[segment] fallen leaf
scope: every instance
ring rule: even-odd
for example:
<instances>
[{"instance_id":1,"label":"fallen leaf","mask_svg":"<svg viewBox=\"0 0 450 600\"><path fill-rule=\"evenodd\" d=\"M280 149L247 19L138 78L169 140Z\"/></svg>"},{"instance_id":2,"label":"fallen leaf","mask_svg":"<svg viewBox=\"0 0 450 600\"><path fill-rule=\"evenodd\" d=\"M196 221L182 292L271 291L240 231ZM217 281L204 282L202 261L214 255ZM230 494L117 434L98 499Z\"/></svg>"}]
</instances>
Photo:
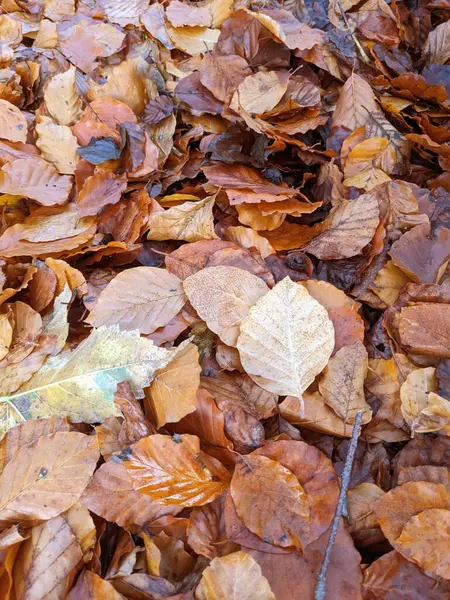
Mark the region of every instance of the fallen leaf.
<instances>
[{"instance_id":1,"label":"fallen leaf","mask_svg":"<svg viewBox=\"0 0 450 600\"><path fill-rule=\"evenodd\" d=\"M49 359L41 369L15 394L0 398L0 403L6 403L16 420L15 424L30 419L51 417L55 416L66 417L75 422L100 422L108 417L120 415L120 411L114 405L114 394L117 384L122 381L129 381L135 394L139 397L143 396L142 388L147 386L158 368L162 367L171 360L173 352L153 345L151 341L140 337L137 331L121 332L117 326L96 328L74 351L67 351ZM1 422L1 430L5 431L12 425L7 422Z\"/></svg>"},{"instance_id":2,"label":"fallen leaf","mask_svg":"<svg viewBox=\"0 0 450 600\"><path fill-rule=\"evenodd\" d=\"M428 63L445 65L450 57L450 28L448 22L445 22L438 25L436 28L429 32L425 45L422 51L423 54L426 58Z\"/></svg>"},{"instance_id":3,"label":"fallen leaf","mask_svg":"<svg viewBox=\"0 0 450 600\"><path fill-rule=\"evenodd\" d=\"M154 267L135 267L118 274L101 292L94 307L86 321L95 327L117 325L124 331L138 330L144 334L152 333L158 328L166 325L182 308L186 300L181 281L175 276L164 270Z\"/></svg>"},{"instance_id":4,"label":"fallen leaf","mask_svg":"<svg viewBox=\"0 0 450 600\"><path fill-rule=\"evenodd\" d=\"M167 29L171 41L175 47L190 55L195 55L207 51L212 51L220 35L220 30L206 27L191 27L187 26L181 27L172 27L168 24Z\"/></svg>"},{"instance_id":5,"label":"fallen leaf","mask_svg":"<svg viewBox=\"0 0 450 600\"><path fill-rule=\"evenodd\" d=\"M2 138L14 142L21 142L25 143L27 139L28 124L23 114L17 107L6 100L2 99L0 101L0 138Z\"/></svg>"},{"instance_id":6,"label":"fallen leaf","mask_svg":"<svg viewBox=\"0 0 450 600\"><path fill-rule=\"evenodd\" d=\"M59 175L55 167L44 160L39 158L29 158L16 160L3 166L0 173L0 192L25 196L33 199L45 206L61 205L67 202L72 186L72 177L65 175Z\"/></svg>"},{"instance_id":7,"label":"fallen leaf","mask_svg":"<svg viewBox=\"0 0 450 600\"><path fill-rule=\"evenodd\" d=\"M247 455L238 462L230 485L231 496L239 517L248 528L266 542L283 547L291 547L304 548L308 541L310 514L310 509L306 493L293 473L281 464L264 456Z\"/></svg>"},{"instance_id":8,"label":"fallen leaf","mask_svg":"<svg viewBox=\"0 0 450 600\"><path fill-rule=\"evenodd\" d=\"M176 422L197 409L197 392L199 385L201 368L199 364L199 354L197 348L194 344L190 343L178 352L170 363L162 369L157 371L146 393L146 407L150 406L153 421L158 429L169 422Z\"/></svg>"},{"instance_id":9,"label":"fallen leaf","mask_svg":"<svg viewBox=\"0 0 450 600\"><path fill-rule=\"evenodd\" d=\"M154 213L150 216L148 225L150 229L148 236L148 240L183 240L191 242L208 239L216 239L217 235L214 231L213 216L212 212L216 197L215 194L197 202L186 202L178 206L174 206L163 212Z\"/></svg>"},{"instance_id":10,"label":"fallen leaf","mask_svg":"<svg viewBox=\"0 0 450 600\"><path fill-rule=\"evenodd\" d=\"M123 460L135 489L157 501L163 504L175 504L179 506L196 506L205 504L212 501L226 490L229 479L228 472L220 462L201 451L199 439L195 436L184 434L180 436L177 434L171 438L161 435L155 435L144 438L132 446Z\"/></svg>"},{"instance_id":11,"label":"fallen leaf","mask_svg":"<svg viewBox=\"0 0 450 600\"><path fill-rule=\"evenodd\" d=\"M183 285L188 298L192 305L211 330L218 335L225 344L235 347L239 336L241 323L248 313L251 306L255 304L257 300L267 293L269 289L261 279L252 274L242 270L231 267L210 267L194 274L184 280Z\"/></svg>"},{"instance_id":12,"label":"fallen leaf","mask_svg":"<svg viewBox=\"0 0 450 600\"><path fill-rule=\"evenodd\" d=\"M225 494L217 498L212 502L201 507L194 508L191 513L187 531L187 537L189 545L198 553L211 559L227 555L239 549L238 546L232 542L228 541L225 527L224 512Z\"/></svg>"},{"instance_id":13,"label":"fallen leaf","mask_svg":"<svg viewBox=\"0 0 450 600\"><path fill-rule=\"evenodd\" d=\"M0 476L0 521L5 524L10 523L52 519L71 507L81 496L95 468L99 455L96 439L77 432L57 432L39 438L31 444L21 447L5 466Z\"/></svg>"},{"instance_id":14,"label":"fallen leaf","mask_svg":"<svg viewBox=\"0 0 450 600\"><path fill-rule=\"evenodd\" d=\"M294 395L300 397L304 390L311 384L315 377L326 365L334 347L334 330L325 309L301 286L292 282L289 278L285 278L264 296L251 308L247 317L243 320L237 346L243 367L252 379L263 388L282 395Z\"/></svg>"},{"instance_id":15,"label":"fallen leaf","mask_svg":"<svg viewBox=\"0 0 450 600\"><path fill-rule=\"evenodd\" d=\"M69 127L55 124L53 120L47 117L41 117L36 125L35 130L38 135L38 139L36 143L45 159L49 162L53 163L60 174L74 174L78 159L77 148L78 150L78 144L76 139Z\"/></svg>"},{"instance_id":16,"label":"fallen leaf","mask_svg":"<svg viewBox=\"0 0 450 600\"><path fill-rule=\"evenodd\" d=\"M400 309L399 327L400 343L406 347L410 352L446 358L450 358L449 342L450 334L449 326L450 306L446 304L442 304L422 302L405 307Z\"/></svg>"},{"instance_id":17,"label":"fallen leaf","mask_svg":"<svg viewBox=\"0 0 450 600\"><path fill-rule=\"evenodd\" d=\"M248 76L239 84L231 102L231 107L241 107L249 113L261 114L272 110L279 102L287 89L287 77L282 78L283 72L267 71L269 72L260 71L255 74Z\"/></svg>"},{"instance_id":18,"label":"fallen leaf","mask_svg":"<svg viewBox=\"0 0 450 600\"><path fill-rule=\"evenodd\" d=\"M132 0L129 2L124 3L123 0L99 0L100 5L108 19L109 20L122 26L131 25L138 26L140 17L148 7L148 0Z\"/></svg>"},{"instance_id":19,"label":"fallen leaf","mask_svg":"<svg viewBox=\"0 0 450 600\"><path fill-rule=\"evenodd\" d=\"M81 116L82 110L82 103L76 88L76 69L72 65L67 71L54 75L47 84L44 95L45 104L47 109L50 114L59 124L68 126L73 124Z\"/></svg>"},{"instance_id":20,"label":"fallen leaf","mask_svg":"<svg viewBox=\"0 0 450 600\"><path fill-rule=\"evenodd\" d=\"M358 255L361 251L373 238L379 223L379 213L378 202L369 195L362 195L354 200L344 200L337 206L331 210L329 215L322 224L321 233L308 244L306 251L323 260L330 259L347 258Z\"/></svg>"},{"instance_id":21,"label":"fallen leaf","mask_svg":"<svg viewBox=\"0 0 450 600\"><path fill-rule=\"evenodd\" d=\"M319 389L326 403L347 423L354 423L358 410L363 412L363 423L369 422L372 416L372 412L365 399L364 392L364 381L366 377L368 368L368 356L363 342L359 341L352 345L345 346L336 352L325 368L319 384Z\"/></svg>"},{"instance_id":22,"label":"fallen leaf","mask_svg":"<svg viewBox=\"0 0 450 600\"><path fill-rule=\"evenodd\" d=\"M92 164L98 165L108 160L112 160L119 159L121 155L121 151L117 144L116 140L112 137L91 137L89 143L85 146L77 149L77 154Z\"/></svg>"},{"instance_id":23,"label":"fallen leaf","mask_svg":"<svg viewBox=\"0 0 450 600\"><path fill-rule=\"evenodd\" d=\"M134 490L132 482L125 467L119 459L111 458L94 473L79 501L95 514L128 530L134 531L165 515L176 515L181 509L173 504L165 506Z\"/></svg>"},{"instance_id":24,"label":"fallen leaf","mask_svg":"<svg viewBox=\"0 0 450 600\"><path fill-rule=\"evenodd\" d=\"M113 600L122 600L123 596L116 591L109 581L102 578L98 575L91 571L84 570L79 577L76 584L69 593L66 600L85 600L88 598L91 600L100 600L103 598L107 598Z\"/></svg>"},{"instance_id":25,"label":"fallen leaf","mask_svg":"<svg viewBox=\"0 0 450 600\"><path fill-rule=\"evenodd\" d=\"M269 583L262 573L259 565L250 555L242 551L238 551L221 558L214 558L202 574L202 578L195 594L196 600L275 600L275 596L272 592Z\"/></svg>"},{"instance_id":26,"label":"fallen leaf","mask_svg":"<svg viewBox=\"0 0 450 600\"><path fill-rule=\"evenodd\" d=\"M275 250L272 246L269 241L252 229L239 226L233 226L227 228L224 233L225 238L236 243L245 248L257 248L263 259L265 259L272 254L275 254Z\"/></svg>"},{"instance_id":27,"label":"fallen leaf","mask_svg":"<svg viewBox=\"0 0 450 600\"><path fill-rule=\"evenodd\" d=\"M120 199L127 186L126 177L123 175L119 176L107 171L101 171L92 175L85 180L83 187L79 193L76 204L77 211L80 217L91 216L98 214L105 206L112 204L116 204Z\"/></svg>"}]
</instances>

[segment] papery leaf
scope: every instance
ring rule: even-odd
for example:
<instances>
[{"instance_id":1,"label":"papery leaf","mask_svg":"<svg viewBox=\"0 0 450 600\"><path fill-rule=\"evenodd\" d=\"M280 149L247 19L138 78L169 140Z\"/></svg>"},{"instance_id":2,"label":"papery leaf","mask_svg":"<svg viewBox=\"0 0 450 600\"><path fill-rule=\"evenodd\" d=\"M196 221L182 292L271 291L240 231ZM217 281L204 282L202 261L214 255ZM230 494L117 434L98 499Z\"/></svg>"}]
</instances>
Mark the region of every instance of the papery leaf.
<instances>
[{"instance_id":1,"label":"papery leaf","mask_svg":"<svg viewBox=\"0 0 450 600\"><path fill-rule=\"evenodd\" d=\"M81 600L89 598L89 600L100 600L107 598L110 600L122 600L123 596L118 592L115 589L110 582L102 578L94 572L88 570L84 570L77 580L76 584L69 593L66 600Z\"/></svg>"},{"instance_id":2,"label":"papery leaf","mask_svg":"<svg viewBox=\"0 0 450 600\"><path fill-rule=\"evenodd\" d=\"M154 435L144 438L132 446L123 458L124 464L133 483L134 488L162 504L174 504L180 506L200 506L212 501L227 489L229 478L228 472L221 463L200 450L199 438L186 434L180 436L177 434L171 438L161 435Z\"/></svg>"},{"instance_id":3,"label":"papery leaf","mask_svg":"<svg viewBox=\"0 0 450 600\"><path fill-rule=\"evenodd\" d=\"M51 116L61 125L71 125L80 117L82 110L82 103L77 91L75 79L76 77L76 69L72 65L67 71L54 75L47 84L44 95L45 104Z\"/></svg>"},{"instance_id":4,"label":"papery leaf","mask_svg":"<svg viewBox=\"0 0 450 600\"><path fill-rule=\"evenodd\" d=\"M101 292L95 306L86 321L92 325L98 327L104 325L119 325L120 329L129 331L137 329L142 333L147 334L154 332L158 328L164 326L180 311L186 301L186 297L181 281L175 276L165 270L154 267L135 267L118 274Z\"/></svg>"},{"instance_id":5,"label":"papery leaf","mask_svg":"<svg viewBox=\"0 0 450 600\"><path fill-rule=\"evenodd\" d=\"M25 117L17 107L6 100L0 98L0 138L2 138L14 142L26 142L28 126Z\"/></svg>"},{"instance_id":6,"label":"papery leaf","mask_svg":"<svg viewBox=\"0 0 450 600\"><path fill-rule=\"evenodd\" d=\"M74 174L78 158L77 152L78 146L77 139L72 133L69 127L62 125L58 125L51 119L47 117L41 117L38 122L35 128L38 138L36 144L47 161L53 163L60 174Z\"/></svg>"},{"instance_id":7,"label":"papery leaf","mask_svg":"<svg viewBox=\"0 0 450 600\"><path fill-rule=\"evenodd\" d=\"M87 146L81 147L77 149L77 154L92 164L98 165L108 160L112 160L120 158L121 152L120 148L118 147L115 139L111 137L100 137L102 138L92 137Z\"/></svg>"},{"instance_id":8,"label":"papery leaf","mask_svg":"<svg viewBox=\"0 0 450 600\"><path fill-rule=\"evenodd\" d=\"M314 378L326 365L334 346L334 329L325 309L301 286L285 278L257 302L250 310L248 315L241 324L241 331L237 344L242 364L249 375L256 383L265 389L279 394L300 396L312 382Z\"/></svg>"},{"instance_id":9,"label":"papery leaf","mask_svg":"<svg viewBox=\"0 0 450 600\"><path fill-rule=\"evenodd\" d=\"M167 364L173 356L173 352L153 345L152 341L139 337L139 331L120 332L117 326L97 328L72 351L66 351L49 359L41 369L15 394L0 398L0 403L5 403L17 418L18 422L32 419L56 416L65 417L73 421L90 423L103 421L107 417L121 415L120 411L114 406L114 393L119 382L129 381L136 395L142 397L142 388L148 385L156 370ZM3 422L1 426L2 432L9 428L8 423Z\"/></svg>"}]
</instances>

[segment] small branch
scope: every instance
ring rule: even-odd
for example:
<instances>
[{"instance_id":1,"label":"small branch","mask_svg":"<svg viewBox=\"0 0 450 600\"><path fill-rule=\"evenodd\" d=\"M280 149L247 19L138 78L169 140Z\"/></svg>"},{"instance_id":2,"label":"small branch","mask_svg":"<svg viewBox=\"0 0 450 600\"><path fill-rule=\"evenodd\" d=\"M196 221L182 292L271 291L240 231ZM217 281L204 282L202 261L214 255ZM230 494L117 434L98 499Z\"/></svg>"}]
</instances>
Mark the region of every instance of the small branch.
<instances>
[{"instance_id":1,"label":"small branch","mask_svg":"<svg viewBox=\"0 0 450 600\"><path fill-rule=\"evenodd\" d=\"M340 520L346 508L347 493L353 464L354 457L361 428L363 411L357 411L351 439L341 479L341 488L338 503L332 524L330 536L328 542L318 578L315 593L315 600L324 600L326 591L326 574L330 561L333 548L337 534Z\"/></svg>"},{"instance_id":2,"label":"small branch","mask_svg":"<svg viewBox=\"0 0 450 600\"><path fill-rule=\"evenodd\" d=\"M361 44L352 30L349 23L343 7L341 1L342 0L337 0L340 9L341 15L348 30L361 56L361 58L366 64L370 64L370 60Z\"/></svg>"}]
</instances>

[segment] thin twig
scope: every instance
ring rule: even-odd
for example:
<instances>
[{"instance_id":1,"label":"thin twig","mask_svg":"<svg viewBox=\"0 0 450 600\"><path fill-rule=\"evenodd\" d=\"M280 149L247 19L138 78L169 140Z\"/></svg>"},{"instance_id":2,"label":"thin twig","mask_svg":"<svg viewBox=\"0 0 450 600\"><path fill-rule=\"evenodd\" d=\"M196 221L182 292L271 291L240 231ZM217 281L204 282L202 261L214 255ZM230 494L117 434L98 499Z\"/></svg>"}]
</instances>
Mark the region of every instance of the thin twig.
<instances>
[{"instance_id":1,"label":"thin twig","mask_svg":"<svg viewBox=\"0 0 450 600\"><path fill-rule=\"evenodd\" d=\"M341 517L346 509L347 490L349 485L353 462L358 440L360 433L363 414L363 411L357 411L350 444L341 480L341 488L338 503L332 524L330 537L328 542L318 578L315 593L315 600L324 600L326 591L326 575L330 560Z\"/></svg>"},{"instance_id":2,"label":"thin twig","mask_svg":"<svg viewBox=\"0 0 450 600\"><path fill-rule=\"evenodd\" d=\"M352 30L349 23L343 7L341 1L342 0L337 0L340 9L341 15L348 30L360 54L362 59L366 64L370 64L370 60L361 44Z\"/></svg>"}]
</instances>

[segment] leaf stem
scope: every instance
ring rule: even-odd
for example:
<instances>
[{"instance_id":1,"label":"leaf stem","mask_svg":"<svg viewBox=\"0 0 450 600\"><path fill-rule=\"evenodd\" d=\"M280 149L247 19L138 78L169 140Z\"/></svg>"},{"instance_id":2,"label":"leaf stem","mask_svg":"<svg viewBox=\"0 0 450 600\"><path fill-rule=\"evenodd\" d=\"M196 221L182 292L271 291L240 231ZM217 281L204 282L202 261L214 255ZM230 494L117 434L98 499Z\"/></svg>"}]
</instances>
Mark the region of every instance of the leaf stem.
<instances>
[{"instance_id":1,"label":"leaf stem","mask_svg":"<svg viewBox=\"0 0 450 600\"><path fill-rule=\"evenodd\" d=\"M354 457L361 428L363 411L357 411L355 421L353 428L352 435L341 480L341 489L335 514L333 520L330 535L319 574L315 591L315 600L324 600L326 591L326 574L330 561L333 548L337 534L340 521L346 507L346 499Z\"/></svg>"}]
</instances>

